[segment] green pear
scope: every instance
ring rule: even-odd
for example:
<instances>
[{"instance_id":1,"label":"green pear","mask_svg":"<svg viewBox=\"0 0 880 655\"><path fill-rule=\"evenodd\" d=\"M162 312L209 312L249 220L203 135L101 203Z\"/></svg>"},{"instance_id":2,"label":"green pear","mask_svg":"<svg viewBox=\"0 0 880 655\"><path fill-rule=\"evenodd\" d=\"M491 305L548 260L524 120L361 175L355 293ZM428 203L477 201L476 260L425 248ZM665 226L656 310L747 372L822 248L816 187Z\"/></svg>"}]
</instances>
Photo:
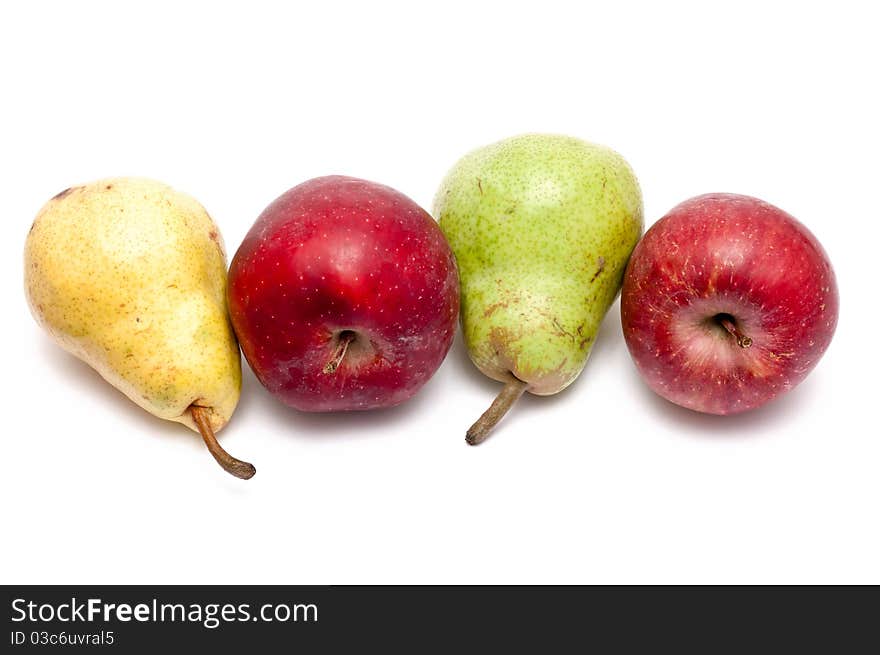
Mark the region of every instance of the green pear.
<instances>
[{"instance_id":1,"label":"green pear","mask_svg":"<svg viewBox=\"0 0 880 655\"><path fill-rule=\"evenodd\" d=\"M25 292L34 317L59 345L92 367L106 380L142 408L159 418L179 422L200 433L213 456L231 474L247 479L256 472L253 466L232 457L218 445L215 434L228 422L238 402L241 385L240 352L228 319L226 303L226 258L219 231L205 209L192 198L159 182L138 178L114 178L67 189L54 197L40 210L26 239L25 254Z\"/></svg>"},{"instance_id":2,"label":"green pear","mask_svg":"<svg viewBox=\"0 0 880 655\"><path fill-rule=\"evenodd\" d=\"M466 434L469 444L480 443L523 392L550 396L570 386L585 366L602 320L619 291L626 263L643 230L642 196L634 172L620 155L608 148L566 136L534 134L518 136L481 148L463 157L446 176L434 199L434 213L456 256L461 280L461 324L471 360L485 375L506 384L494 403Z\"/></svg>"}]
</instances>

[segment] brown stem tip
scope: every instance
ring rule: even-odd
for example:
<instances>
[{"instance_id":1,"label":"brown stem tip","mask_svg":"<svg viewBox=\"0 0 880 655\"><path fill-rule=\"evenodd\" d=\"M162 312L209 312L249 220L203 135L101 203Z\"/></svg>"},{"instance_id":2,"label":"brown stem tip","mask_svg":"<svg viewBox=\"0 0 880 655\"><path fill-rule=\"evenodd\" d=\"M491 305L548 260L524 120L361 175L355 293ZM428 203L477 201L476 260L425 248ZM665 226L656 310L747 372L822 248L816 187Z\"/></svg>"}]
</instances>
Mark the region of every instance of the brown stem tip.
<instances>
[{"instance_id":1,"label":"brown stem tip","mask_svg":"<svg viewBox=\"0 0 880 655\"><path fill-rule=\"evenodd\" d=\"M512 377L504 386L489 408L482 415L468 430L466 434L466 442L470 445L477 445L483 442L488 436L490 432L528 388L528 384L516 378Z\"/></svg>"},{"instance_id":2,"label":"brown stem tip","mask_svg":"<svg viewBox=\"0 0 880 655\"><path fill-rule=\"evenodd\" d=\"M336 372L342 361L350 345L356 338L356 332L349 330L343 330L339 335L339 339L333 355L323 369L323 373L328 374L332 374Z\"/></svg>"},{"instance_id":3,"label":"brown stem tip","mask_svg":"<svg viewBox=\"0 0 880 655\"><path fill-rule=\"evenodd\" d=\"M221 447L217 440L208 418L209 414L208 409L200 406L192 405L190 411L192 417L198 428L209 451L224 470L236 477L243 479L249 479L255 475L256 469L252 464L242 461L232 456Z\"/></svg>"},{"instance_id":4,"label":"brown stem tip","mask_svg":"<svg viewBox=\"0 0 880 655\"><path fill-rule=\"evenodd\" d=\"M719 318L719 323L736 339L739 346L743 348L749 348L753 342L751 338L741 333L741 332L733 321L726 317Z\"/></svg>"}]
</instances>

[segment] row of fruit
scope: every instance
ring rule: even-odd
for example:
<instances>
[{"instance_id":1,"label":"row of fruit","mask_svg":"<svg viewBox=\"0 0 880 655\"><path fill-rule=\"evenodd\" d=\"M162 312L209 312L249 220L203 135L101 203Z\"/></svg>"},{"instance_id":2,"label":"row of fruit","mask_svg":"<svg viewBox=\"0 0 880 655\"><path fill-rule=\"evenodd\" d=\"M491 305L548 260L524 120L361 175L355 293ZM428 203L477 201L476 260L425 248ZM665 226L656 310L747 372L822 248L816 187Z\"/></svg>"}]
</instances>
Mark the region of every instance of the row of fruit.
<instances>
[{"instance_id":1,"label":"row of fruit","mask_svg":"<svg viewBox=\"0 0 880 655\"><path fill-rule=\"evenodd\" d=\"M484 374L504 384L496 400L467 432L467 443L479 444L522 394L555 395L574 381L586 363L603 318L620 291L623 336L646 384L666 399L696 411L725 415L755 408L797 385L814 367L831 340L837 322L838 296L833 270L821 245L803 225L773 205L746 196L710 193L681 203L644 235L641 191L631 167L614 151L570 137L525 134L477 150L460 159L439 187L431 216L410 199L387 186L337 175L310 180L283 193L260 215L233 258L228 274L220 232L201 204L163 184L146 179L112 178L64 190L42 207L26 239L24 284L33 315L60 345L93 367L109 382L150 413L199 431L216 460L231 474L249 479L256 469L224 452L214 435L230 420L242 388L239 347L259 380L278 400L304 411L366 410L396 405L413 396L437 370L451 347L459 316L470 358Z\"/></svg>"}]
</instances>

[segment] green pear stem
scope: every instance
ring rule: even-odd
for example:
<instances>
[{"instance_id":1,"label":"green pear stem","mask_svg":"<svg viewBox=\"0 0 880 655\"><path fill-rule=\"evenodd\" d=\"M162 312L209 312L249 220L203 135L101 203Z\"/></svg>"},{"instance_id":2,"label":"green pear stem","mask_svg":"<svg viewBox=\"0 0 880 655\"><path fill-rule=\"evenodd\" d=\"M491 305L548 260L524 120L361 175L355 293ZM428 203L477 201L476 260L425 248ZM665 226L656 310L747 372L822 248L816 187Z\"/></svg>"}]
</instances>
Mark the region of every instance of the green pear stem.
<instances>
[{"instance_id":1,"label":"green pear stem","mask_svg":"<svg viewBox=\"0 0 880 655\"><path fill-rule=\"evenodd\" d=\"M251 464L238 459L232 456L219 445L209 420L207 408L195 405L191 405L190 412L192 417L198 428L209 451L224 470L236 477L243 479L249 479L255 475L256 471L255 467Z\"/></svg>"},{"instance_id":2,"label":"green pear stem","mask_svg":"<svg viewBox=\"0 0 880 655\"><path fill-rule=\"evenodd\" d=\"M323 369L323 373L327 374L331 374L335 373L342 361L350 345L356 338L355 332L348 330L344 330L339 335L339 341L332 357Z\"/></svg>"},{"instance_id":3,"label":"green pear stem","mask_svg":"<svg viewBox=\"0 0 880 655\"><path fill-rule=\"evenodd\" d=\"M529 384L511 376L511 380L507 382L489 408L482 415L468 430L466 434L466 442L470 445L478 445L486 439L491 431L527 389Z\"/></svg>"},{"instance_id":4,"label":"green pear stem","mask_svg":"<svg viewBox=\"0 0 880 655\"><path fill-rule=\"evenodd\" d=\"M735 324L729 318L720 318L721 325L736 339L739 346L743 348L749 348L753 343L751 338L741 333Z\"/></svg>"}]
</instances>

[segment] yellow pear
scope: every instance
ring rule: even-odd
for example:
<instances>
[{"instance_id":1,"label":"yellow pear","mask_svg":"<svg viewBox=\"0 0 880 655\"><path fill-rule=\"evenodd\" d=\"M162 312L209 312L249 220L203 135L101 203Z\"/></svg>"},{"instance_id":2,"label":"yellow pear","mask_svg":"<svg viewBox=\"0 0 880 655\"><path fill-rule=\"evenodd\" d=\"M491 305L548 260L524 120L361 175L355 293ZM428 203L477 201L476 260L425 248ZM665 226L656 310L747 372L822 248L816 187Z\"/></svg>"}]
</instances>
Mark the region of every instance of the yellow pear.
<instances>
[{"instance_id":1,"label":"yellow pear","mask_svg":"<svg viewBox=\"0 0 880 655\"><path fill-rule=\"evenodd\" d=\"M28 235L25 248L25 288L32 314L60 346L93 367L104 379L145 410L162 419L179 422L200 433L213 456L231 474L247 479L256 472L253 466L232 457L221 448L214 435L229 421L241 394L240 352L228 319L226 300L226 258L219 231L205 209L196 200L157 181L138 178L114 178L70 188L53 197L39 212Z\"/></svg>"}]
</instances>

